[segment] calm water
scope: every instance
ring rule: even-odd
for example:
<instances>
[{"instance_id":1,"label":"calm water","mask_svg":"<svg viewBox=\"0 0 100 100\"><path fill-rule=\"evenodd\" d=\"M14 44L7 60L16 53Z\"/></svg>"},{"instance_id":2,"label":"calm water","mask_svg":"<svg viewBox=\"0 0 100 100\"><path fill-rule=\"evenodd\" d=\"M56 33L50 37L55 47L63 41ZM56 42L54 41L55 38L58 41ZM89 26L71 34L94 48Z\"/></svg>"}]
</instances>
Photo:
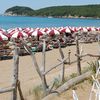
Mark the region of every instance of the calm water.
<instances>
[{"instance_id":1,"label":"calm water","mask_svg":"<svg viewBox=\"0 0 100 100\"><path fill-rule=\"evenodd\" d=\"M0 27L5 29L17 27L23 27L21 28L26 27L34 27L32 28L41 27L59 27L64 26L62 27L67 26L91 26L100 27L100 19L80 19L66 18L65 19L61 18L49 18L35 17L28 17L14 16L0 16Z\"/></svg>"}]
</instances>

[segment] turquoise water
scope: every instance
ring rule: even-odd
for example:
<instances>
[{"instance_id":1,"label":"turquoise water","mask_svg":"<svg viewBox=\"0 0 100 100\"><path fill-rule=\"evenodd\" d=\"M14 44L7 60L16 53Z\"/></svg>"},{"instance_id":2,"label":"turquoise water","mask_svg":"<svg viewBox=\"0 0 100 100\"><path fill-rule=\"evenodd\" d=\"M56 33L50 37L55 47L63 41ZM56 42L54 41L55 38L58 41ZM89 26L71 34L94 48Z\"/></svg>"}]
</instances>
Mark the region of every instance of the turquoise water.
<instances>
[{"instance_id":1,"label":"turquoise water","mask_svg":"<svg viewBox=\"0 0 100 100\"><path fill-rule=\"evenodd\" d=\"M22 28L26 27L30 27L34 28L38 27L42 28L41 27L45 28L43 27L55 27L74 26L78 27L81 26L91 26L100 27L100 19L82 19L66 18L50 18L34 17L30 17L14 16L0 16L0 27L5 29L18 27L22 27Z\"/></svg>"}]
</instances>

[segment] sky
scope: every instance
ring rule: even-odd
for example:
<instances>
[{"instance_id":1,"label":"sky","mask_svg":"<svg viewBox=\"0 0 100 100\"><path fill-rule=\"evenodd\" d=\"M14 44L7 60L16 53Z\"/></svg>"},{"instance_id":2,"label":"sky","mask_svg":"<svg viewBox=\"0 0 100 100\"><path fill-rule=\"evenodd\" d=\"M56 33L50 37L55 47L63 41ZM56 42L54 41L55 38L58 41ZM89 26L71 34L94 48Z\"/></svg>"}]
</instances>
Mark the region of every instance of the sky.
<instances>
[{"instance_id":1,"label":"sky","mask_svg":"<svg viewBox=\"0 0 100 100\"><path fill-rule=\"evenodd\" d=\"M26 6L31 8L35 10L38 9L46 7L55 6L70 5L81 5L96 4L100 4L100 0L0 0L0 14L3 14L5 11L7 9L14 6Z\"/></svg>"}]
</instances>

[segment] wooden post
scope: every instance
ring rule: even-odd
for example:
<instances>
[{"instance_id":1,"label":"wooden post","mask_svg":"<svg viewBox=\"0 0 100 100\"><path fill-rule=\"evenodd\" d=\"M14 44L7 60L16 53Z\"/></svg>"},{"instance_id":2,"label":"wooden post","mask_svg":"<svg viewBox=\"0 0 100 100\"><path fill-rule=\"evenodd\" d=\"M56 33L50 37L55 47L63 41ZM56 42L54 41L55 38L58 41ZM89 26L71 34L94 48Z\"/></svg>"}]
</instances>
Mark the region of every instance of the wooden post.
<instances>
[{"instance_id":1,"label":"wooden post","mask_svg":"<svg viewBox=\"0 0 100 100\"><path fill-rule=\"evenodd\" d=\"M21 89L20 85L20 81L18 80L17 84L20 97L21 100L25 100L24 99Z\"/></svg>"},{"instance_id":2,"label":"wooden post","mask_svg":"<svg viewBox=\"0 0 100 100\"><path fill-rule=\"evenodd\" d=\"M31 55L32 59L32 60L37 71L41 79L43 87L44 93L44 95L47 95L47 87L45 83L46 83L44 78L37 63L36 59L34 55L34 54Z\"/></svg>"},{"instance_id":3,"label":"wooden post","mask_svg":"<svg viewBox=\"0 0 100 100\"><path fill-rule=\"evenodd\" d=\"M99 51L99 55L100 53L100 35L98 35L98 41ZM97 59L100 60L100 57Z\"/></svg>"},{"instance_id":4,"label":"wooden post","mask_svg":"<svg viewBox=\"0 0 100 100\"><path fill-rule=\"evenodd\" d=\"M46 45L45 40L43 40L43 44L42 57L42 62L43 72L45 72L45 65L46 55L45 57L46 53L45 55Z\"/></svg>"},{"instance_id":5,"label":"wooden post","mask_svg":"<svg viewBox=\"0 0 100 100\"><path fill-rule=\"evenodd\" d=\"M70 66L71 60L70 62L70 57L71 51L69 49L68 56L68 62Z\"/></svg>"},{"instance_id":6,"label":"wooden post","mask_svg":"<svg viewBox=\"0 0 100 100\"><path fill-rule=\"evenodd\" d=\"M62 65L61 76L61 81L64 82L65 78L64 79L65 71L65 65L63 61ZM64 55L62 50L61 47L59 40L58 41L59 46L59 50L61 57L61 59L64 59Z\"/></svg>"},{"instance_id":7,"label":"wooden post","mask_svg":"<svg viewBox=\"0 0 100 100\"><path fill-rule=\"evenodd\" d=\"M42 72L41 72L39 67L35 56L30 49L26 44L25 41L22 40L22 42L25 47L25 48L31 56L32 57L32 61L35 67L37 72L39 75L42 82L42 85L44 90L44 94L47 95L48 94L47 90L47 86L46 86L44 78L42 74Z\"/></svg>"},{"instance_id":8,"label":"wooden post","mask_svg":"<svg viewBox=\"0 0 100 100\"><path fill-rule=\"evenodd\" d=\"M19 48L15 46L13 60L14 60L13 69L14 67L13 72L13 84L12 85L14 88L12 95L12 100L17 100L17 87L18 75L18 71L19 67L18 69L19 63L19 54L18 56L19 52Z\"/></svg>"},{"instance_id":9,"label":"wooden post","mask_svg":"<svg viewBox=\"0 0 100 100\"><path fill-rule=\"evenodd\" d=\"M81 64L80 60L81 60L79 56L77 56L77 66L78 74L81 75ZM76 54L79 55L80 55L79 44L78 37L78 33L76 36Z\"/></svg>"},{"instance_id":10,"label":"wooden post","mask_svg":"<svg viewBox=\"0 0 100 100\"><path fill-rule=\"evenodd\" d=\"M45 39L43 40L43 44L42 57L42 76L44 81L44 85L46 86L44 86L46 91L48 92L45 93L49 92L47 91L48 86L47 85L46 78L45 74L43 74L45 71L45 66L46 68L45 64L46 56L46 51L45 53L46 49L46 46ZM45 94L45 95L46 95L46 94Z\"/></svg>"}]
</instances>

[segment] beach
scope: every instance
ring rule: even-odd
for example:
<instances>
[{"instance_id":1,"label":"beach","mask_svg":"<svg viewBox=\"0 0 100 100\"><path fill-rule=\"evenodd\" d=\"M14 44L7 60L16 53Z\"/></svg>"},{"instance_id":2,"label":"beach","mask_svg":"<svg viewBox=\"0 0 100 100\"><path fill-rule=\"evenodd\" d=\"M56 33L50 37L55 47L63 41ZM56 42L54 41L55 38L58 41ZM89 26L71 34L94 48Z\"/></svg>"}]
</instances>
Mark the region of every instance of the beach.
<instances>
[{"instance_id":1,"label":"beach","mask_svg":"<svg viewBox=\"0 0 100 100\"><path fill-rule=\"evenodd\" d=\"M35 87L41 84L41 80L40 79L32 62L30 55L26 55L28 56L20 56L19 61L19 78L21 85L22 92L26 100L36 100L31 98L34 98L31 93L31 95L30 96L29 91L30 91ZM13 59L9 59L11 60L4 60L0 61L0 76L1 74L0 83L0 88L3 88L11 86L12 80L13 64ZM46 54L46 70L48 69L59 62L60 61L56 60L60 58L60 54L58 49L52 49L54 50L47 51ZM90 43L88 44L80 44L80 48L82 46L84 53L97 54L99 54L99 48L98 43ZM59 66L59 67L55 69L49 73L48 73L46 77L47 79L47 83L50 84L50 82L54 80L54 78L59 77L61 68L61 66ZM75 45L71 46L67 46L66 48L62 48L63 51L66 58L68 56L68 52L70 49L71 53L71 61L75 60L76 58L75 53L76 55L76 46ZM67 78L67 76L77 72L77 65L76 63L71 65L66 65L65 75ZM81 62L82 69L90 65L87 62L95 61L96 59L97 58L89 57L84 57L82 61ZM0 100L11 100L11 93L3 93L5 94L0 94ZM41 69L42 58L42 54L41 52L37 52L35 55L39 66ZM69 98L69 96L67 100L72 100L72 98ZM61 97L61 100L64 100L63 97ZM84 93L84 92L85 91L81 92ZM20 100L19 97L18 100ZM80 97L81 99L81 96Z\"/></svg>"},{"instance_id":2,"label":"beach","mask_svg":"<svg viewBox=\"0 0 100 100\"><path fill-rule=\"evenodd\" d=\"M0 76L0 100L93 100L100 99L100 81L99 77L100 65L100 13L100 0L88 1L81 2L81 0L72 1L64 0L57 2L53 0L48 1L38 0L33 2L29 0L27 2L23 0L19 1L12 1L6 0L6 2L3 0L0 4L1 4L0 13ZM92 92L95 92L92 97L90 96ZM76 93L77 95L72 96ZM96 88L94 87L96 83ZM80 99L75 99L78 97Z\"/></svg>"}]
</instances>

